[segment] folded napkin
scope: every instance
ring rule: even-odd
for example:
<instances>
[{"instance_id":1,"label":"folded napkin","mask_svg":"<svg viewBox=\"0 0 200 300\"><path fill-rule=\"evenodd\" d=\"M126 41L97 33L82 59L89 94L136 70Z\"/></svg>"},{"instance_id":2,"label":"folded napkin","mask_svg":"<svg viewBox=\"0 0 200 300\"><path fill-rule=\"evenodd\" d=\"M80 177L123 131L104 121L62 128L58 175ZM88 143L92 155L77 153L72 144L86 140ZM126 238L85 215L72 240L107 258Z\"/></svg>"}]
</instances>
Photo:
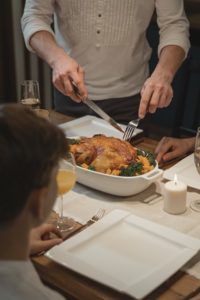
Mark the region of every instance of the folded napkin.
<instances>
[{"instance_id":1,"label":"folded napkin","mask_svg":"<svg viewBox=\"0 0 200 300\"><path fill-rule=\"evenodd\" d=\"M88 220L92 218L100 208L103 208L101 204L95 201L91 198L73 191L71 191L64 195L63 200L63 215L69 217L73 219L81 224L85 224ZM54 210L58 213L59 213L60 207L60 201L59 196L54 206Z\"/></svg>"}]
</instances>

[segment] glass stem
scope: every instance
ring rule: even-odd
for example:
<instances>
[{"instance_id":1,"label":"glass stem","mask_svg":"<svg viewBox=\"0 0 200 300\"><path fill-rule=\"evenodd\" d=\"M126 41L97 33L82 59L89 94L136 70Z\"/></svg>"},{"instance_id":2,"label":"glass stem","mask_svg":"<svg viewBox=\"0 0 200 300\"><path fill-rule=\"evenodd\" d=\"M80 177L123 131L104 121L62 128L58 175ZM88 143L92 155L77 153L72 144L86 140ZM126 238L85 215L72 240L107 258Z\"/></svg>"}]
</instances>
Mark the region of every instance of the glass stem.
<instances>
[{"instance_id":1,"label":"glass stem","mask_svg":"<svg viewBox=\"0 0 200 300\"><path fill-rule=\"evenodd\" d=\"M63 223L63 194L61 194L60 197L60 222Z\"/></svg>"}]
</instances>

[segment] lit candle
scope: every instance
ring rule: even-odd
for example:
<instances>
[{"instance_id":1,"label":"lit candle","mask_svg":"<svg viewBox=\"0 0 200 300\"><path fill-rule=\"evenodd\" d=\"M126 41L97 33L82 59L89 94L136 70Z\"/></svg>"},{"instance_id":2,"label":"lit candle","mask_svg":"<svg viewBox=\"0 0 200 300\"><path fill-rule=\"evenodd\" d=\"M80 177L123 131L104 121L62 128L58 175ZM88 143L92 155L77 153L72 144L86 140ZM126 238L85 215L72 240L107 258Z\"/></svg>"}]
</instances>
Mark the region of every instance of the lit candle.
<instances>
[{"instance_id":1,"label":"lit candle","mask_svg":"<svg viewBox=\"0 0 200 300\"><path fill-rule=\"evenodd\" d=\"M182 182L178 181L177 176L175 173L174 180L172 181L167 182L164 186L164 211L171 214L180 214L185 212L186 208L186 202L187 190L187 186Z\"/></svg>"}]
</instances>

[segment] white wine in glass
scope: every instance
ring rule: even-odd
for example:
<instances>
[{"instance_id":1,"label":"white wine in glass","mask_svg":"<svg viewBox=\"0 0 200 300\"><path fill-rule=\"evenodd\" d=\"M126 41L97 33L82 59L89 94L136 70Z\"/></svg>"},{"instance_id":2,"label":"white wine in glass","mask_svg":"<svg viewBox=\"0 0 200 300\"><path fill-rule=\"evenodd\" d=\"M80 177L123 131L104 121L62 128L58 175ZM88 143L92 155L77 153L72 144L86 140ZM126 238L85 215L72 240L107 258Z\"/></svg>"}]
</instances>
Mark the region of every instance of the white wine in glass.
<instances>
[{"instance_id":1,"label":"white wine in glass","mask_svg":"<svg viewBox=\"0 0 200 300\"><path fill-rule=\"evenodd\" d=\"M25 80L21 85L21 92L20 99L20 103L32 109L35 109L40 108L40 95L39 84L37 80Z\"/></svg>"},{"instance_id":2,"label":"white wine in glass","mask_svg":"<svg viewBox=\"0 0 200 300\"><path fill-rule=\"evenodd\" d=\"M198 127L197 130L195 142L194 156L194 160L196 168L199 174L200 174L200 127ZM200 212L200 199L196 200L191 201L190 207L194 210Z\"/></svg>"},{"instance_id":3,"label":"white wine in glass","mask_svg":"<svg viewBox=\"0 0 200 300\"><path fill-rule=\"evenodd\" d=\"M57 180L58 192L60 203L60 212L59 217L57 221L57 227L61 232L64 231L68 231L72 229L73 229L72 222L70 222L70 218L64 217L63 214L63 195L70 191L74 186L76 181L76 173L75 171L76 167L74 158L72 154L68 153L65 159L61 160L59 164L59 168L57 176Z\"/></svg>"}]
</instances>

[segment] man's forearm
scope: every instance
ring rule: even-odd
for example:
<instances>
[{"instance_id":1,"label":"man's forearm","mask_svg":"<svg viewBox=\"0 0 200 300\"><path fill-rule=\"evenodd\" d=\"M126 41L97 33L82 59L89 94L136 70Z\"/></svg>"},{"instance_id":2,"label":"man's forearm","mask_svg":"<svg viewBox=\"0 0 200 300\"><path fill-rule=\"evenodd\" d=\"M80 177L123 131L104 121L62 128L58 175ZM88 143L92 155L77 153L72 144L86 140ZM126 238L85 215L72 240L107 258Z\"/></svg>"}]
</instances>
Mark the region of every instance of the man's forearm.
<instances>
[{"instance_id":1,"label":"man's forearm","mask_svg":"<svg viewBox=\"0 0 200 300\"><path fill-rule=\"evenodd\" d=\"M40 58L41 58L45 61L52 67L53 67L56 58L57 60L60 55L66 54L62 48L58 46L58 45L55 40L53 35L47 31L39 31L34 34L33 35L30 40L30 44L31 46Z\"/></svg>"},{"instance_id":2,"label":"man's forearm","mask_svg":"<svg viewBox=\"0 0 200 300\"><path fill-rule=\"evenodd\" d=\"M170 45L163 48L160 55L159 61L154 71L156 73L161 73L164 77L165 75L166 80L171 83L177 71L181 65L183 61L185 56L185 52L184 51L181 47L173 45Z\"/></svg>"},{"instance_id":3,"label":"man's forearm","mask_svg":"<svg viewBox=\"0 0 200 300\"><path fill-rule=\"evenodd\" d=\"M33 34L30 40L30 45L40 58L47 62L52 69L52 81L55 88L65 95L69 96L72 99L77 102L79 102L88 97L88 93L84 81L84 73L83 68L79 65L77 61L70 57L56 42L53 35L47 31L39 31ZM78 87L80 96L77 95L73 87L72 82L76 83Z\"/></svg>"}]
</instances>

